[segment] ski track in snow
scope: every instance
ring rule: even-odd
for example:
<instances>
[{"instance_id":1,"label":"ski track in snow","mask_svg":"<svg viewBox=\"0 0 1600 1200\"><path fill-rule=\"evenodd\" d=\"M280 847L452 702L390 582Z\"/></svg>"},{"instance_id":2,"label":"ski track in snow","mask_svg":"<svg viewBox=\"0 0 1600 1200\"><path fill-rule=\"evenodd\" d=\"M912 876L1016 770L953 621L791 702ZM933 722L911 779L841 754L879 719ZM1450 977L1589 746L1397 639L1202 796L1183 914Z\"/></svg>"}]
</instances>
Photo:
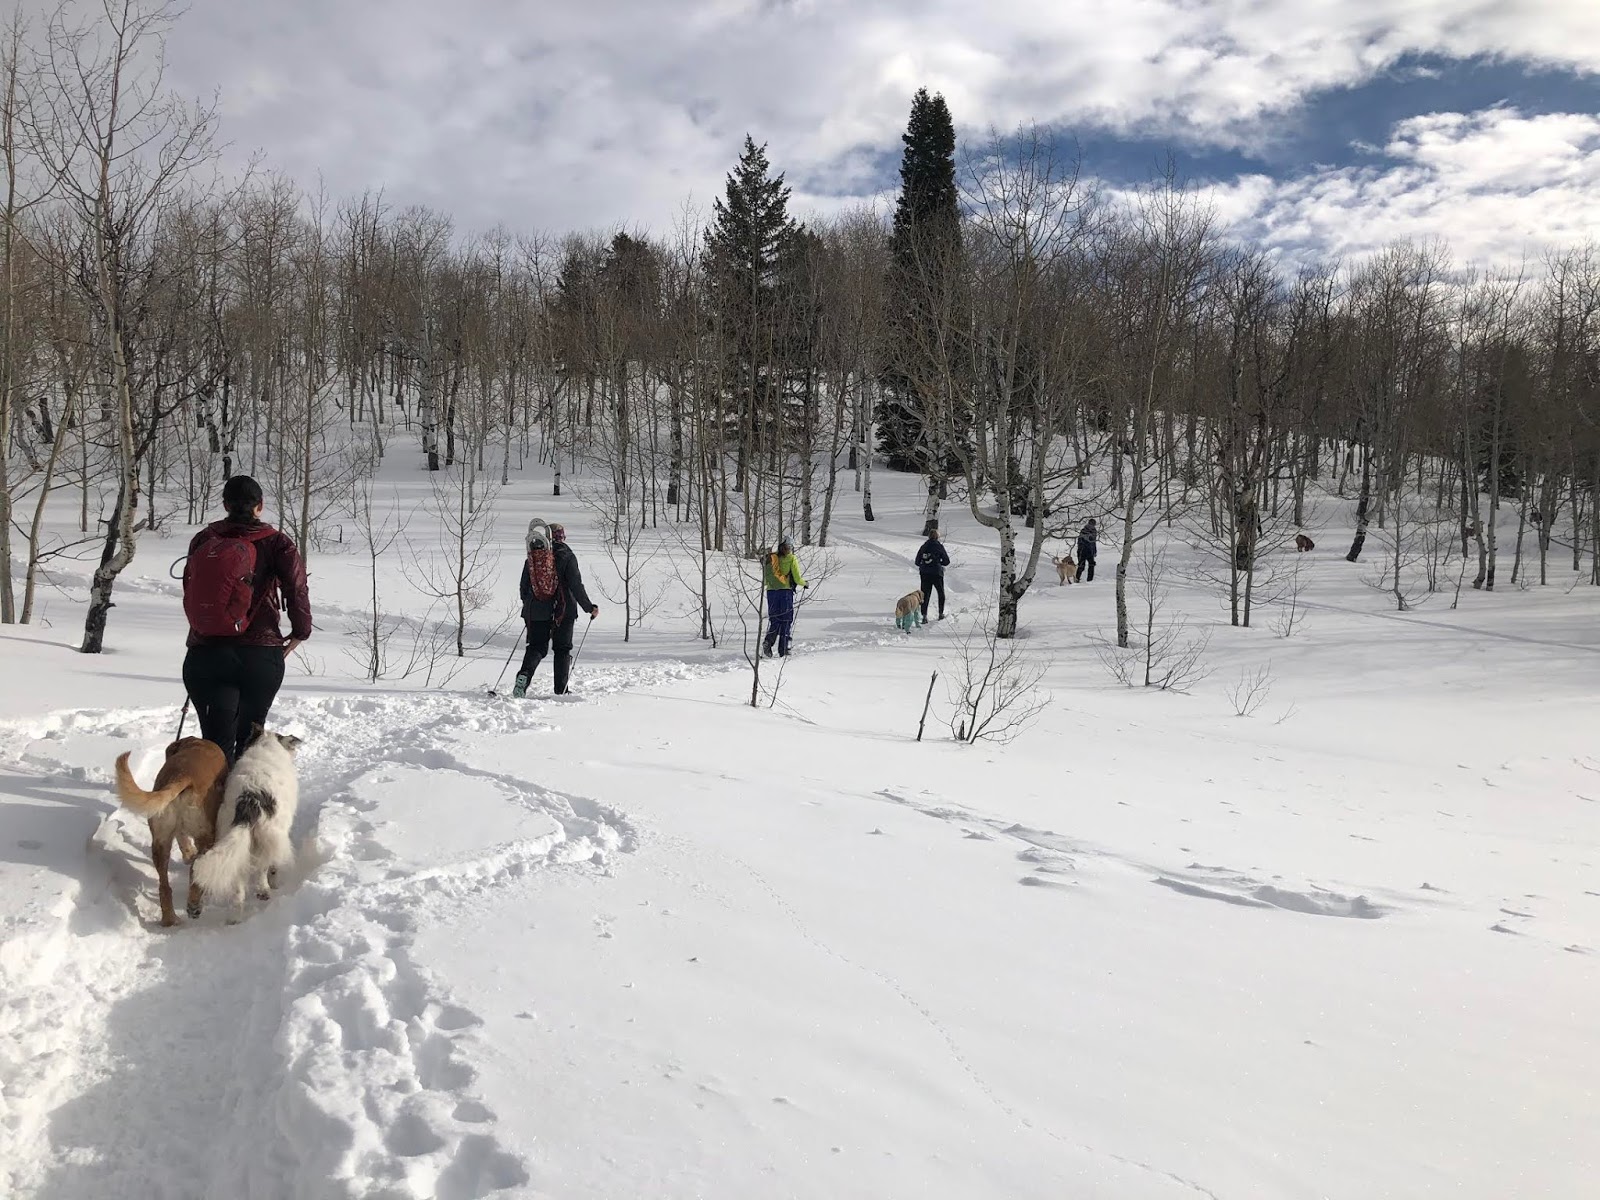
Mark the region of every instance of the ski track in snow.
<instances>
[{"instance_id":1,"label":"ski track in snow","mask_svg":"<svg viewBox=\"0 0 1600 1200\"><path fill-rule=\"evenodd\" d=\"M65 907L37 924L46 931L8 939L0 962L0 1193L54 1200L99 1196L321 1200L332 1196L466 1200L530 1182L529 1164L499 1145L492 1111L472 1094L475 1072L467 1060L479 1020L415 963L410 949L421 918L545 867L603 870L610 855L632 850L636 835L626 819L600 804L470 766L457 741L476 732L547 734L547 706L473 701L459 693L406 693L352 697L282 697L273 724L302 733L299 862L269 904L256 903L236 927L218 906L168 932L158 926L145 823L119 808L104 817L91 840L80 886ZM452 779L489 785L513 808L542 822L540 836L514 839L450 861L408 869L385 847L370 819L394 773L426 767L430 787L448 800ZM171 712L164 710L55 713L41 720L0 725L0 761L43 785L109 783L109 767L87 772L51 758L50 744L87 733L159 747L170 733ZM175 866L175 887L186 885L186 867Z\"/></svg>"},{"instance_id":2,"label":"ski track in snow","mask_svg":"<svg viewBox=\"0 0 1600 1200\"><path fill-rule=\"evenodd\" d=\"M1373 902L1364 895L1348 895L1310 883L1295 887L1287 887L1280 876L1265 881L1224 867L1190 863L1181 870L1128 860L1051 831L1034 828L947 803L928 803L885 789L873 794L878 798L962 828L968 840L995 841L996 835L1024 845L1016 859L1030 865L1032 871L1018 880L1022 886L1063 889L1074 886L1064 880L1075 875L1078 857L1120 862L1123 866L1153 875L1151 882L1183 895L1252 908L1277 909L1308 915L1376 920L1393 910Z\"/></svg>"}]
</instances>

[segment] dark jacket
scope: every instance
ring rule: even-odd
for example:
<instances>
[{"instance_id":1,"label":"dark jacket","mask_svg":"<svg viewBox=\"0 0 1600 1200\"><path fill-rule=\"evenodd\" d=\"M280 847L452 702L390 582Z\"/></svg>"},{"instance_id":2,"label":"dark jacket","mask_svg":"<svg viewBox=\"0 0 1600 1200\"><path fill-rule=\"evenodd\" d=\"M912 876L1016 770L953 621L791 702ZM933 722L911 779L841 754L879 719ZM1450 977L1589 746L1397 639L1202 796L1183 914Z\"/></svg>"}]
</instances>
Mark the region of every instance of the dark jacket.
<instances>
[{"instance_id":1,"label":"dark jacket","mask_svg":"<svg viewBox=\"0 0 1600 1200\"><path fill-rule=\"evenodd\" d=\"M561 622L575 621L579 612L587 612L595 607L585 590L575 555L564 542L555 542L554 547L554 560L557 579L557 596L552 600L539 600L534 597L526 560L521 564L519 589L522 603L522 617L525 623L554 621L559 608Z\"/></svg>"},{"instance_id":2,"label":"dark jacket","mask_svg":"<svg viewBox=\"0 0 1600 1200\"><path fill-rule=\"evenodd\" d=\"M1097 555L1097 529L1095 525L1091 524L1085 526L1078 535L1077 546L1079 560L1094 559Z\"/></svg>"},{"instance_id":3,"label":"dark jacket","mask_svg":"<svg viewBox=\"0 0 1600 1200\"><path fill-rule=\"evenodd\" d=\"M942 577L950 561L948 554L940 540L930 537L917 552L914 561L920 572L937 577Z\"/></svg>"},{"instance_id":4,"label":"dark jacket","mask_svg":"<svg viewBox=\"0 0 1600 1200\"><path fill-rule=\"evenodd\" d=\"M214 535L233 536L267 530L266 535L256 542L256 566L252 588L256 607L255 614L243 634L230 637L200 637L191 631L187 642L189 646L216 644L279 647L284 641L279 622L280 613L287 607L292 637L303 642L312 635L312 617L304 562L291 538L254 518L246 520L228 518L213 523L195 535L189 546L189 554L193 555L203 541Z\"/></svg>"}]
</instances>

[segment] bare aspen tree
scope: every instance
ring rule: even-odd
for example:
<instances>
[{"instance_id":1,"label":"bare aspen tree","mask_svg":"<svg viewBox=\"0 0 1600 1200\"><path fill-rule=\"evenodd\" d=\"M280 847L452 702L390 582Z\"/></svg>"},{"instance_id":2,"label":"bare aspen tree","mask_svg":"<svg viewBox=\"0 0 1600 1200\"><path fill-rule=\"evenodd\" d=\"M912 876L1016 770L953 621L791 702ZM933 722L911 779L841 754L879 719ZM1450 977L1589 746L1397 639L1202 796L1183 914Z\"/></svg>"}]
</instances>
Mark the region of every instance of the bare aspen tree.
<instances>
[{"instance_id":1,"label":"bare aspen tree","mask_svg":"<svg viewBox=\"0 0 1600 1200\"><path fill-rule=\"evenodd\" d=\"M37 479L28 531L20 622L26 624L34 619L40 571L48 558L71 554L90 540L87 507L91 483L86 397L94 367L87 316L70 279L50 266L68 260L78 237L68 214L58 211L38 235L43 248L39 260L42 269L42 306L44 357L61 399L47 428L40 429L41 438L48 434L49 452ZM79 540L47 546L44 528L45 511L69 444L68 431L75 428L80 455L80 508ZM46 417L51 414L47 394L38 400ZM20 492L14 492L14 499L24 498Z\"/></svg>"},{"instance_id":2,"label":"bare aspen tree","mask_svg":"<svg viewBox=\"0 0 1600 1200\"><path fill-rule=\"evenodd\" d=\"M470 620L490 605L498 560L493 526L494 504L498 491L492 481L474 483L472 463L460 462L429 476L430 494L423 508L435 527L436 541L431 545L420 545L407 538L406 572L414 587L434 604L423 620L425 626L439 606L446 609L449 640L458 658L486 644L501 630L501 622L481 637L468 638ZM370 494L357 511L358 522L369 520ZM360 536L367 539L364 525Z\"/></svg>"},{"instance_id":3,"label":"bare aspen tree","mask_svg":"<svg viewBox=\"0 0 1600 1200\"><path fill-rule=\"evenodd\" d=\"M865 480L864 518L870 521L870 455L860 443L871 423L873 383L880 371L887 247L886 229L879 215L867 209L845 215L822 233L828 245L827 264L831 302L823 309L821 334L827 366L826 391L831 404L825 457L827 472L818 544L826 547L838 481L839 457L845 450L856 463L857 487Z\"/></svg>"},{"instance_id":4,"label":"bare aspen tree","mask_svg":"<svg viewBox=\"0 0 1600 1200\"><path fill-rule=\"evenodd\" d=\"M1442 342L1445 257L1440 246L1393 245L1355 274L1351 282L1352 338L1349 393L1353 406L1352 440L1361 451L1361 480L1356 512L1356 532L1346 560L1357 562L1373 519L1380 519L1390 499L1404 483L1404 464L1417 433L1417 417L1425 401L1441 386Z\"/></svg>"},{"instance_id":5,"label":"bare aspen tree","mask_svg":"<svg viewBox=\"0 0 1600 1200\"><path fill-rule=\"evenodd\" d=\"M104 364L105 398L114 431L116 494L91 587L81 651L100 653L116 578L134 558L140 499L140 468L163 415L135 372L140 302L153 274L158 225L197 169L212 157L213 111L189 105L164 92L159 52L174 11L166 4L134 0L104 0L102 16L90 25L74 26L59 12L49 23L37 112L32 125L37 153L60 184L61 197L77 223L82 241L81 288L94 313L95 340Z\"/></svg>"},{"instance_id":6,"label":"bare aspen tree","mask_svg":"<svg viewBox=\"0 0 1600 1200\"><path fill-rule=\"evenodd\" d=\"M0 32L0 150L0 166L4 171L4 196L0 216L0 623L9 624L17 620L11 561L11 539L14 485L10 463L15 415L36 354L37 322L31 316L30 294L39 286L39 264L24 227L30 210L49 193L29 187L22 175L28 168L25 144L22 84L25 26L20 12L13 12ZM60 431L50 441L50 462L53 469L61 440ZM48 477L42 488L48 493Z\"/></svg>"},{"instance_id":7,"label":"bare aspen tree","mask_svg":"<svg viewBox=\"0 0 1600 1200\"><path fill-rule=\"evenodd\" d=\"M1078 176L1077 164L1058 162L1048 140L1037 130L1022 130L1007 144L996 138L987 155L973 160L968 171L972 214L963 252L971 267L963 281L955 271L930 273L921 308L926 318L904 328L903 335L921 339L918 352L901 358L932 419L934 444L946 448L959 465L970 511L979 523L997 531L1000 542L1000 584L996 630L1001 639L1016 635L1020 601L1033 582L1047 533L1047 518L1077 469L1066 435L1090 380L1094 322L1090 292L1100 209L1096 196ZM1020 531L1030 532L1019 558Z\"/></svg>"},{"instance_id":8,"label":"bare aspen tree","mask_svg":"<svg viewBox=\"0 0 1600 1200\"><path fill-rule=\"evenodd\" d=\"M1175 393L1181 346L1199 304L1214 249L1211 216L1171 175L1139 193L1125 227L1113 236L1107 258L1106 305L1112 324L1108 333L1112 434L1123 444L1112 446L1115 463L1126 463L1120 483L1121 543L1116 569L1117 646L1128 648L1130 632L1127 594L1128 570L1136 545L1156 530L1162 507L1153 472L1162 468L1151 437L1157 415Z\"/></svg>"}]
</instances>

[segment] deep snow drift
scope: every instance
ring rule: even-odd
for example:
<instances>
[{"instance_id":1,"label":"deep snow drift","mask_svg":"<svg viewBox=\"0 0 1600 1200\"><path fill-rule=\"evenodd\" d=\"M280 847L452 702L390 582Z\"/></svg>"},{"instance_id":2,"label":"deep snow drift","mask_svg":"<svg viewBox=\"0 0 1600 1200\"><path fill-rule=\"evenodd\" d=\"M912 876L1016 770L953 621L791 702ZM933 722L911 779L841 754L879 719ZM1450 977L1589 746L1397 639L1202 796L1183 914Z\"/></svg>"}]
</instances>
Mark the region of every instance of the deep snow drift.
<instances>
[{"instance_id":1,"label":"deep snow drift","mask_svg":"<svg viewBox=\"0 0 1600 1200\"><path fill-rule=\"evenodd\" d=\"M1109 544L1093 586L1039 582L1023 603L1024 641L1054 699L1035 726L1010 746L954 744L941 685L927 742L912 741L927 685L992 592L993 537L948 507L952 617L906 636L892 628L893 601L915 584L916 481L889 479L872 525L846 510L835 527L836 570L803 607L775 706L751 710L737 619L711 650L676 592L625 645L609 604L578 660L575 703L487 697L514 634L502 633L445 689L360 681L341 650L368 583L351 553L311 555L319 630L288 677L275 720L302 738L301 864L277 898L235 927L219 911L160 930L145 828L112 806L110 764L126 748L147 782L177 721L183 616L165 569L188 531L147 539L120 590L104 657L75 655L83 577L64 574L39 627L0 631L0 1193L38 1198L627 1197L1580 1197L1595 1187L1600 992L1600 595L1560 571L1548 588L1443 598L1403 616L1342 556L1344 508L1330 500L1305 571L1306 622L1291 638L1228 628L1213 595L1175 578L1172 602L1213 630L1210 677L1187 696L1122 689L1107 679L1090 640L1113 619ZM587 577L611 587L585 511L534 477L500 498L506 608L528 515L566 520ZM1237 718L1225 692L1242 671L1271 662L1272 694L1253 718Z\"/></svg>"}]
</instances>

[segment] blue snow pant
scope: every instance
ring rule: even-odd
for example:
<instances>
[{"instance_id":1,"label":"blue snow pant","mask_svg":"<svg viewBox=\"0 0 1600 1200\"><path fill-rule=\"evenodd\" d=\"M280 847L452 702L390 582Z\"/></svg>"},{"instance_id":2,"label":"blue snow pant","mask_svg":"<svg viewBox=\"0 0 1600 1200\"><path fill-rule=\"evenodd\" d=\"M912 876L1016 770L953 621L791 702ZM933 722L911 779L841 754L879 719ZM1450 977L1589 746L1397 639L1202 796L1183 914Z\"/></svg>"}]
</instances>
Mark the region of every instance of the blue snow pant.
<instances>
[{"instance_id":1,"label":"blue snow pant","mask_svg":"<svg viewBox=\"0 0 1600 1200\"><path fill-rule=\"evenodd\" d=\"M766 600L769 624L764 645L764 652L770 655L776 642L778 656L787 656L790 648L795 606L795 597L793 589L769 589L766 593Z\"/></svg>"}]
</instances>

